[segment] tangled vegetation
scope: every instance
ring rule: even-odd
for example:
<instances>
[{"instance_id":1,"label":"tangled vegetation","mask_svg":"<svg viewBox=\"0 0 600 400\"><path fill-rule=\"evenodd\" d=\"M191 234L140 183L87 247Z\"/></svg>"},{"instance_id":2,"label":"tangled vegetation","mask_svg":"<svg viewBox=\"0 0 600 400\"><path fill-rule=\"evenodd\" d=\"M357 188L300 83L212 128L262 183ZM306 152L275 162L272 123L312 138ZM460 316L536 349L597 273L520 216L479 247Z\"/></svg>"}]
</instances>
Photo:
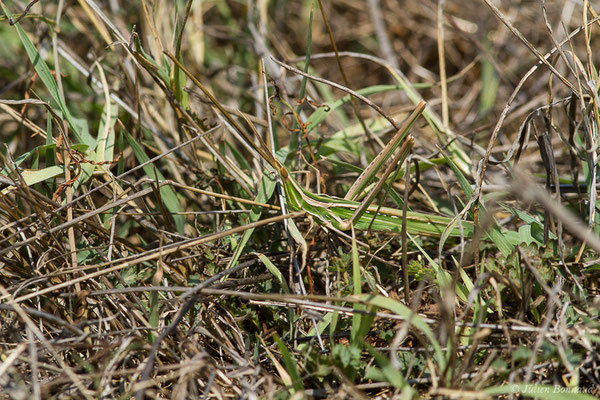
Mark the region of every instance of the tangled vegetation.
<instances>
[{"instance_id":1,"label":"tangled vegetation","mask_svg":"<svg viewBox=\"0 0 600 400\"><path fill-rule=\"evenodd\" d=\"M572 0L543 2L343 0L199 0L153 1L75 0L51 2L0 1L0 330L0 398L247 398L494 398L591 399L600 396L599 342L600 210L597 204L600 112L597 4Z\"/></svg>"}]
</instances>

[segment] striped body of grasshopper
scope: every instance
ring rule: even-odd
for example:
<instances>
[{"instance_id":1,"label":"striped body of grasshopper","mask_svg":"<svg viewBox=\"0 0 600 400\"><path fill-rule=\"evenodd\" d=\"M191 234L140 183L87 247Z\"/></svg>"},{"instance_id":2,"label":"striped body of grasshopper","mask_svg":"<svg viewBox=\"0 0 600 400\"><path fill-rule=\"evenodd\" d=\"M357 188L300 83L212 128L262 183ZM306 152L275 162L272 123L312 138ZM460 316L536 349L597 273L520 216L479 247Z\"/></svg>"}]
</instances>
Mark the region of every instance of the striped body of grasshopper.
<instances>
[{"instance_id":1,"label":"striped body of grasshopper","mask_svg":"<svg viewBox=\"0 0 600 400\"><path fill-rule=\"evenodd\" d=\"M382 151L369 165L352 186L344 199L340 198L316 194L302 188L290 175L289 171L268 151L268 147L257 134L260 145L255 144L252 138L231 116L205 87L176 59L172 55L165 53L179 67L210 100L227 121L253 150L278 173L285 193L287 204L292 211L304 211L315 218L317 222L326 227L331 227L341 230L349 230L353 225L355 229L364 230L402 232L402 210L378 206L370 204L381 190L387 178L397 165L401 165L412 149L415 140L408 132L425 108L425 103L421 102ZM407 211L407 219L406 228L409 233L414 234L440 237L448 227L447 236L470 236L473 232L473 223L463 221L460 227L456 224L449 228L453 221L451 217L437 216L423 213ZM354 200L363 190L380 170L398 147L399 151L373 190L360 203ZM247 120L251 127L251 122Z\"/></svg>"},{"instance_id":2,"label":"striped body of grasshopper","mask_svg":"<svg viewBox=\"0 0 600 400\"><path fill-rule=\"evenodd\" d=\"M362 214L353 219L363 203L351 200L325 195L318 195L302 188L297 182L290 177L288 171L276 160L277 166L271 164L279 174L285 192L287 204L292 211L304 211L312 216L320 223L325 226L331 226L340 230L348 230L352 224L356 230L365 230L401 232L402 224L402 210L374 205L368 205ZM412 234L431 236L441 236L444 231L452 222L452 218L416 212L407 211L407 230ZM462 235L469 236L474 232L472 223L462 221L462 231L457 227L450 230L449 236L457 237Z\"/></svg>"}]
</instances>

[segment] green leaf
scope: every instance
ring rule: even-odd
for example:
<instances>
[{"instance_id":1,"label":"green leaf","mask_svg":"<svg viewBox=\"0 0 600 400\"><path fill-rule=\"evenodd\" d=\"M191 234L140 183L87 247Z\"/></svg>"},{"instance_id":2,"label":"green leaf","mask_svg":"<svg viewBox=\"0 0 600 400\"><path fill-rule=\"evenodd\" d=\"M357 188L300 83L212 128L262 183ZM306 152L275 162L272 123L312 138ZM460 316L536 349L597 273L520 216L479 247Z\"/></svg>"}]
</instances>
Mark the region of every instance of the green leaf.
<instances>
[{"instance_id":1,"label":"green leaf","mask_svg":"<svg viewBox=\"0 0 600 400\"><path fill-rule=\"evenodd\" d=\"M25 170L21 171L21 175L22 175L27 185L29 186L45 181L49 179L55 178L64 174L64 168L61 166L54 166L36 170Z\"/></svg>"},{"instance_id":2,"label":"green leaf","mask_svg":"<svg viewBox=\"0 0 600 400\"><path fill-rule=\"evenodd\" d=\"M278 348L281 353L286 369L292 380L292 384L294 391L303 391L304 389L303 383L298 371L297 363L289 351L286 346L277 334L275 334L274 337Z\"/></svg>"},{"instance_id":3,"label":"green leaf","mask_svg":"<svg viewBox=\"0 0 600 400\"><path fill-rule=\"evenodd\" d=\"M49 68L25 32L17 22L14 26L29 58L41 80L44 84L59 107L63 115L79 142L83 142L93 148L95 140L76 120L72 115L58 89L58 85ZM1 2L3 10L7 17L13 17L10 12Z\"/></svg>"},{"instance_id":4,"label":"green leaf","mask_svg":"<svg viewBox=\"0 0 600 400\"><path fill-rule=\"evenodd\" d=\"M169 211L173 213L180 213L183 211L180 203L173 189L169 186L161 186L160 189L161 200L167 209ZM138 162L143 163L147 162L149 158L146 154L143 149L128 132L123 132L128 142L132 148ZM158 180L164 180L163 176L152 163L144 166L143 169L147 176L152 178L156 176ZM173 219L177 227L178 232L183 235L184 229L185 219L183 215L172 215Z\"/></svg>"},{"instance_id":5,"label":"green leaf","mask_svg":"<svg viewBox=\"0 0 600 400\"><path fill-rule=\"evenodd\" d=\"M267 203L273 194L276 186L276 181L270 178L269 174L266 170L261 179L257 195L255 199L256 202ZM247 243L254 231L253 228L245 231L235 249L227 268L231 267L237 263ZM262 207L254 206L251 210L249 221L250 223L258 221L262 214Z\"/></svg>"},{"instance_id":6,"label":"green leaf","mask_svg":"<svg viewBox=\"0 0 600 400\"><path fill-rule=\"evenodd\" d=\"M500 78L496 72L492 63L489 58L484 55L482 58L481 89L480 104L481 102L481 113L485 115L491 110L496 103L496 99L500 82ZM489 38L489 31L488 34L484 36L483 44L485 49L490 57L492 48Z\"/></svg>"},{"instance_id":7,"label":"green leaf","mask_svg":"<svg viewBox=\"0 0 600 400\"><path fill-rule=\"evenodd\" d=\"M427 341L433 348L435 356L442 369L445 367L446 362L440 345L432 331L422 318L414 313L411 309L400 303L390 298L379 295L363 294L357 297L364 303L373 306L384 308L410 321L412 325L421 330L427 339Z\"/></svg>"},{"instance_id":8,"label":"green leaf","mask_svg":"<svg viewBox=\"0 0 600 400\"><path fill-rule=\"evenodd\" d=\"M398 389L404 389L408 384L405 380L403 374L397 369L392 365L391 361L380 352L371 346L366 342L365 345L370 354L373 356L385 378L385 380L391 384Z\"/></svg>"},{"instance_id":9,"label":"green leaf","mask_svg":"<svg viewBox=\"0 0 600 400\"><path fill-rule=\"evenodd\" d=\"M351 371L355 371L359 369L361 364L361 348L354 345L337 344L333 347L332 354L333 356L338 359L342 366L346 369Z\"/></svg>"},{"instance_id":10,"label":"green leaf","mask_svg":"<svg viewBox=\"0 0 600 400\"><path fill-rule=\"evenodd\" d=\"M352 316L351 341L352 345L361 350L364 343L363 339L369 331L375 316L368 314L362 314L366 311L374 311L370 308L366 308L363 304L355 303L353 306L354 312ZM360 296L362 289L361 268L356 241L354 228L352 230L352 261L353 271L352 275L353 279L353 290L355 296Z\"/></svg>"},{"instance_id":11,"label":"green leaf","mask_svg":"<svg viewBox=\"0 0 600 400\"><path fill-rule=\"evenodd\" d=\"M111 104L105 104L101 118L100 124L98 130L98 141L96 149L96 153L98 154L98 159L94 160L99 162L112 161L114 157L115 136L114 125L117 119L119 108L117 104L111 101ZM109 106L110 108L110 121L107 121Z\"/></svg>"},{"instance_id":12,"label":"green leaf","mask_svg":"<svg viewBox=\"0 0 600 400\"><path fill-rule=\"evenodd\" d=\"M454 173L455 177L456 177L461 188L464 193L466 198L469 199L473 196L474 192L469 181L466 178L455 162L450 158L446 155L444 151L440 150L440 151L446 162L450 167Z\"/></svg>"},{"instance_id":13,"label":"green leaf","mask_svg":"<svg viewBox=\"0 0 600 400\"><path fill-rule=\"evenodd\" d=\"M252 253L260 259L269 271L276 277L278 281L282 286L285 293L291 293L286 281L281 272L264 254L260 253Z\"/></svg>"}]
</instances>

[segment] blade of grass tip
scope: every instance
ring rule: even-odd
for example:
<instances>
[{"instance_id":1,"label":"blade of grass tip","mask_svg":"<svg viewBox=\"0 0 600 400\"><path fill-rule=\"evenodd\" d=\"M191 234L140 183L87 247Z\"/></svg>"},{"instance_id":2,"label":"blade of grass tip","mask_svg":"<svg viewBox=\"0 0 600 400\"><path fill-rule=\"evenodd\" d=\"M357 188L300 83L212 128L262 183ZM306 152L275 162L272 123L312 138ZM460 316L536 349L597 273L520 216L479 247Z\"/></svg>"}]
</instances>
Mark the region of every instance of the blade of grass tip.
<instances>
[{"instance_id":1,"label":"blade of grass tip","mask_svg":"<svg viewBox=\"0 0 600 400\"><path fill-rule=\"evenodd\" d=\"M292 220L284 220L284 227L293 264L298 277L299 286L303 295L306 295L306 291L302 277L301 270L299 266L292 241L292 236L302 247L303 261L302 270L306 265L306 258L308 249L304 239ZM269 98L267 81L263 66L265 61L261 59L260 71L262 70L265 100L265 106L267 110L267 117L269 138L271 145L271 154L274 160L276 160L276 154L274 137L274 133L271 115L269 111ZM282 215L287 213L287 205L285 195L282 187L281 178L277 170L277 190L280 201ZM318 329L318 325L315 318L311 317L316 333L321 350L325 351L324 345Z\"/></svg>"},{"instance_id":2,"label":"blade of grass tip","mask_svg":"<svg viewBox=\"0 0 600 400\"><path fill-rule=\"evenodd\" d=\"M177 100L181 103L182 107L187 109L189 105L188 94L183 89L186 82L185 75L182 75L179 67L176 64L173 69L173 80L174 94ZM182 22L178 17L176 28L175 58L182 59L181 50L181 46L183 39L183 34L186 24L191 12L191 7L194 0L188 0L186 7L185 14Z\"/></svg>"}]
</instances>

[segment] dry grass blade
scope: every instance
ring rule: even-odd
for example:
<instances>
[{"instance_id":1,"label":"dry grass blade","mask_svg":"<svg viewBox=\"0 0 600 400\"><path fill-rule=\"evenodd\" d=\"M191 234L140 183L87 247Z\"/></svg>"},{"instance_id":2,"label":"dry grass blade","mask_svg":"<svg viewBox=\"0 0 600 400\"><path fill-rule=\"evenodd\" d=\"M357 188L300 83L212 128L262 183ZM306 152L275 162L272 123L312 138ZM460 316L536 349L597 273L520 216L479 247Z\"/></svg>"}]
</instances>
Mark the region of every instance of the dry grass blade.
<instances>
[{"instance_id":1,"label":"dry grass blade","mask_svg":"<svg viewBox=\"0 0 600 400\"><path fill-rule=\"evenodd\" d=\"M282 221L287 218L292 218L302 216L303 212L295 212L262 220L258 222L235 228L225 231L212 234L199 238L186 240L181 243L173 243L152 251L150 251L143 255L136 255L125 260L116 260L91 266L88 268L102 268L100 271L82 276L57 285L51 286L47 288L30 294L17 297L14 301L21 302L48 293L88 280L152 260L155 260L173 253L188 249L209 242L254 228ZM0 300L7 298L3 295Z\"/></svg>"}]
</instances>

